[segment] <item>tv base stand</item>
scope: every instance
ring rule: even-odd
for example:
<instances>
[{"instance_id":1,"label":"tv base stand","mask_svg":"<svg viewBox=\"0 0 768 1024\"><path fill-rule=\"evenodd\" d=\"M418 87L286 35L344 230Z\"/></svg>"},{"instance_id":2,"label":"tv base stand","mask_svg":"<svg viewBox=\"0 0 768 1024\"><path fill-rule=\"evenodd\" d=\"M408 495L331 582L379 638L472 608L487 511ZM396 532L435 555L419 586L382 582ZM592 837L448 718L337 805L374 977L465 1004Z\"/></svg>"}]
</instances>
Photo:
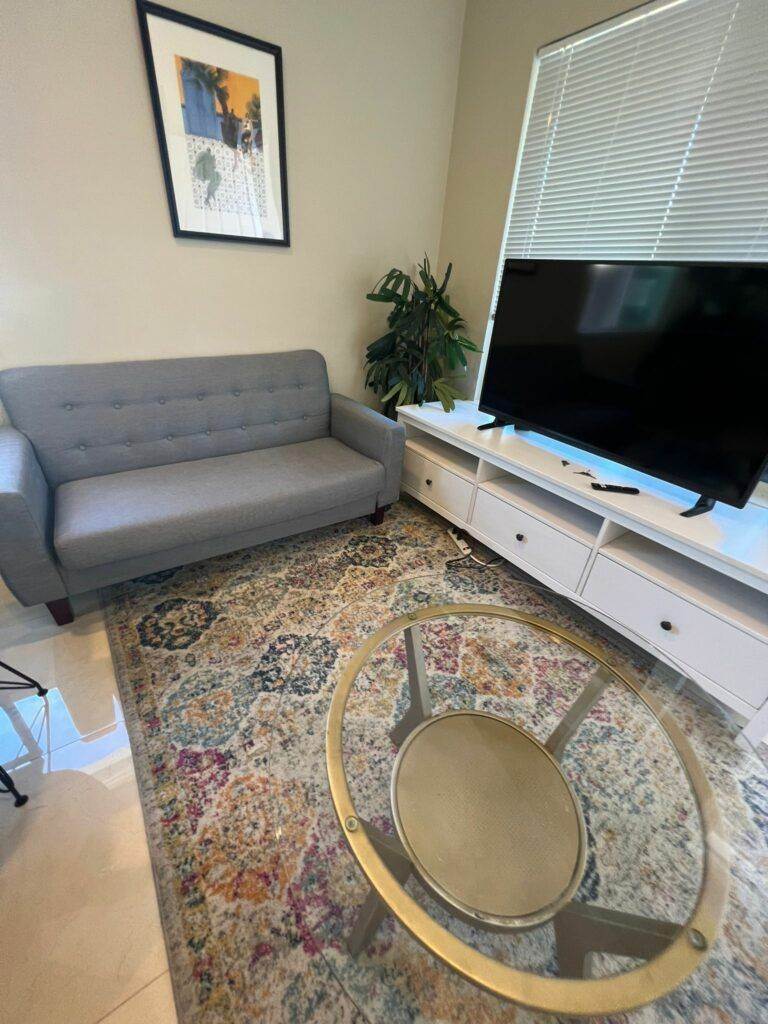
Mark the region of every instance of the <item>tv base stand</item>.
<instances>
[{"instance_id":1,"label":"tv base stand","mask_svg":"<svg viewBox=\"0 0 768 1024\"><path fill-rule=\"evenodd\" d=\"M681 517L690 518L711 511L715 505L715 499L701 495L695 504L690 508L680 513Z\"/></svg>"},{"instance_id":2,"label":"tv base stand","mask_svg":"<svg viewBox=\"0 0 768 1024\"><path fill-rule=\"evenodd\" d=\"M476 429L481 431L499 428L503 428L509 426L514 426L514 422L511 420L505 420L495 416L494 419L487 423L478 425ZM516 432L522 432L527 428L516 427Z\"/></svg>"}]
</instances>

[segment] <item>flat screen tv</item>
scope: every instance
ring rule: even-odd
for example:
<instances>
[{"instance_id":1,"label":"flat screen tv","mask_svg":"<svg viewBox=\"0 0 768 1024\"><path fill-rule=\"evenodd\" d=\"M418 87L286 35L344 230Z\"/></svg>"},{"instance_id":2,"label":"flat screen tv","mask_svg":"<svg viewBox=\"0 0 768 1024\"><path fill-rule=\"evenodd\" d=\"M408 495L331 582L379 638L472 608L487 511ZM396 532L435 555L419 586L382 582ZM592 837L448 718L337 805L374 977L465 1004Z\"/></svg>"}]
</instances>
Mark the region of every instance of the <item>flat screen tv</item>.
<instances>
[{"instance_id":1,"label":"flat screen tv","mask_svg":"<svg viewBox=\"0 0 768 1024\"><path fill-rule=\"evenodd\" d=\"M480 410L517 425L562 440L717 500L743 508L768 463L768 266L749 265L593 262L563 260L506 261L480 399Z\"/></svg>"}]
</instances>

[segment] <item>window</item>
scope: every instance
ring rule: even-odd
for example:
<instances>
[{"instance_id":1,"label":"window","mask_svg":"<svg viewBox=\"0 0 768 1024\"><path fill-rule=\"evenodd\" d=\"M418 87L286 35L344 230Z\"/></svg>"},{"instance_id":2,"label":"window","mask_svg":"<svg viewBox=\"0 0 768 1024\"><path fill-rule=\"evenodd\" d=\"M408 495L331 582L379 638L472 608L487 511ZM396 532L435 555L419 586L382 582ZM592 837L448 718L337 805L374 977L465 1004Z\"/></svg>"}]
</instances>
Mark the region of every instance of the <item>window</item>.
<instances>
[{"instance_id":1,"label":"window","mask_svg":"<svg viewBox=\"0 0 768 1024\"><path fill-rule=\"evenodd\" d=\"M768 259L768 0L659 0L540 50L536 56L493 299L495 308L502 265L505 258L560 258L761 262Z\"/></svg>"}]
</instances>

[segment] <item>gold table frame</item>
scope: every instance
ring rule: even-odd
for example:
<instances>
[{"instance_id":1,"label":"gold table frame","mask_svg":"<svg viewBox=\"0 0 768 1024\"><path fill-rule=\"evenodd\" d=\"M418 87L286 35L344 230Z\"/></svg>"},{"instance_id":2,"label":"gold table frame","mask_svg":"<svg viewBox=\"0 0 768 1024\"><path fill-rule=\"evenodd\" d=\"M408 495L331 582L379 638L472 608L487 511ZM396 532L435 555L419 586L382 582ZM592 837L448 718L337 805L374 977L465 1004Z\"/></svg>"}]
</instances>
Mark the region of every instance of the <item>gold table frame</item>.
<instances>
[{"instance_id":1,"label":"gold table frame","mask_svg":"<svg viewBox=\"0 0 768 1024\"><path fill-rule=\"evenodd\" d=\"M714 795L689 743L671 716L625 672L611 665L599 649L566 630L532 615L501 606L459 603L428 606L393 619L368 638L347 664L332 696L326 730L326 764L332 800L346 841L376 896L426 950L469 981L503 999L541 1012L574 1016L593 1016L624 1012L649 1003L672 991L700 964L716 939L728 893L730 854ZM610 943L595 947L594 942L618 921L623 940L637 936L639 956L649 947L658 953L642 965L624 973L597 979L541 976L506 965L470 947L432 918L402 887L408 872L392 869L381 855L382 841L367 831L354 806L343 763L343 717L354 681L374 650L398 633L429 620L449 616L490 616L526 624L581 649L624 685L651 711L670 741L689 781L699 812L704 841L702 883L692 915L684 925L642 929L647 919L585 904L569 903L555 920L556 934L568 932L572 956L583 959L592 948L615 953ZM547 742L548 749L560 752L571 732L568 712ZM590 683L570 711L580 706L581 718L599 696L600 689Z\"/></svg>"}]
</instances>

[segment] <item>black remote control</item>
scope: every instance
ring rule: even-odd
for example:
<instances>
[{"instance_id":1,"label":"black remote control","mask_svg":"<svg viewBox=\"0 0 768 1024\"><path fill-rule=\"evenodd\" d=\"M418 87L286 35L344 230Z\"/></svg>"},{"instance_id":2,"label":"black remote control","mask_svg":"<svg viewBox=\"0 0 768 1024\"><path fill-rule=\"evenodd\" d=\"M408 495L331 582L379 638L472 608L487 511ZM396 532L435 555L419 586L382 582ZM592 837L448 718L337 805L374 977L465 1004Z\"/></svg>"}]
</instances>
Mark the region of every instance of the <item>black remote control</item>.
<instances>
[{"instance_id":1,"label":"black remote control","mask_svg":"<svg viewBox=\"0 0 768 1024\"><path fill-rule=\"evenodd\" d=\"M594 482L591 485L592 489L603 492L627 494L636 495L640 493L638 488L629 486L625 486L606 484L602 484Z\"/></svg>"}]
</instances>

